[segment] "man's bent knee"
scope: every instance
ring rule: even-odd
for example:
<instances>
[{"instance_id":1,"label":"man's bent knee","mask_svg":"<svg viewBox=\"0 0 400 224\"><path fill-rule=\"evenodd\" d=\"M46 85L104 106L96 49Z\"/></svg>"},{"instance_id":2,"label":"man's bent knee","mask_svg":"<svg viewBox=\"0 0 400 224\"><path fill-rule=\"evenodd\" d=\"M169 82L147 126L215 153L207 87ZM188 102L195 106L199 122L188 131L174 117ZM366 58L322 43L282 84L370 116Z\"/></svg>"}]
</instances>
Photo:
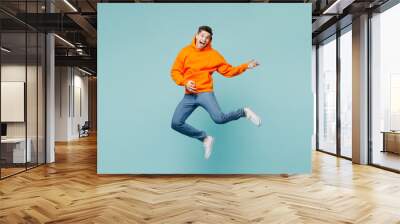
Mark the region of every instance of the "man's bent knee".
<instances>
[{"instance_id":1,"label":"man's bent knee","mask_svg":"<svg viewBox=\"0 0 400 224\"><path fill-rule=\"evenodd\" d=\"M213 117L213 121L217 124L222 124L226 123L226 120L223 114Z\"/></svg>"},{"instance_id":2,"label":"man's bent knee","mask_svg":"<svg viewBox=\"0 0 400 224\"><path fill-rule=\"evenodd\" d=\"M182 127L183 123L178 121L174 121L174 119L171 123L171 128L175 130L181 129L179 128Z\"/></svg>"}]
</instances>

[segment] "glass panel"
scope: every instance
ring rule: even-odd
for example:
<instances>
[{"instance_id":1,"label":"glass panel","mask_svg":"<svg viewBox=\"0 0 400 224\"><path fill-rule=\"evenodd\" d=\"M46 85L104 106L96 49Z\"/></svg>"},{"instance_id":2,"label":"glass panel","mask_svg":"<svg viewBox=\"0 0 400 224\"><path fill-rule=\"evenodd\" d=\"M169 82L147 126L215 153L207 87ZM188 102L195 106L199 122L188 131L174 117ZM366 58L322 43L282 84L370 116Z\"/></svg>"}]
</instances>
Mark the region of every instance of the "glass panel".
<instances>
[{"instance_id":1,"label":"glass panel","mask_svg":"<svg viewBox=\"0 0 400 224\"><path fill-rule=\"evenodd\" d=\"M38 37L36 32L27 33L28 43L28 51L27 73L27 109L27 139L28 149L29 147L31 152L30 155L31 157L28 163L28 168L32 167L37 165L38 156L37 139L38 126L37 125L37 103L38 93L37 91L38 69L37 65L38 61L38 52L37 45Z\"/></svg>"},{"instance_id":2,"label":"glass panel","mask_svg":"<svg viewBox=\"0 0 400 224\"><path fill-rule=\"evenodd\" d=\"M27 150L25 141L26 135L25 104L26 82L26 33L2 33L1 35L1 42L2 48L7 50L1 50L1 108L2 137L1 144L1 154L2 178L16 173L25 170L26 161L30 161L31 150Z\"/></svg>"},{"instance_id":3,"label":"glass panel","mask_svg":"<svg viewBox=\"0 0 400 224\"><path fill-rule=\"evenodd\" d=\"M38 163L41 164L45 163L45 61L46 57L45 50L45 34L40 33L38 37L39 38L38 53L39 62L38 65L38 121Z\"/></svg>"},{"instance_id":4,"label":"glass panel","mask_svg":"<svg viewBox=\"0 0 400 224\"><path fill-rule=\"evenodd\" d=\"M318 92L319 96L318 98L319 114L318 131L319 129L318 138L319 149L322 150L333 153L336 153L336 39L333 37L331 41L319 46L318 51L318 62L319 66L318 73L319 77L318 82Z\"/></svg>"},{"instance_id":5,"label":"glass panel","mask_svg":"<svg viewBox=\"0 0 400 224\"><path fill-rule=\"evenodd\" d=\"M393 169L400 170L400 104L400 64L398 59L400 58L400 34L398 31L398 23L400 20L400 5L397 5L392 8L380 14L375 15L372 19L372 68L372 153L372 163Z\"/></svg>"},{"instance_id":6,"label":"glass panel","mask_svg":"<svg viewBox=\"0 0 400 224\"><path fill-rule=\"evenodd\" d=\"M8 11L9 11L17 13L22 13L26 11L26 1L24 0L4 0L0 1L0 6Z\"/></svg>"},{"instance_id":7,"label":"glass panel","mask_svg":"<svg viewBox=\"0 0 400 224\"><path fill-rule=\"evenodd\" d=\"M312 145L312 149L315 150L316 148L316 132L317 128L316 117L316 102L317 96L316 83L316 48L313 44L312 51L312 84L313 102L313 128Z\"/></svg>"},{"instance_id":8,"label":"glass panel","mask_svg":"<svg viewBox=\"0 0 400 224\"><path fill-rule=\"evenodd\" d=\"M38 51L37 47L38 43L38 38L36 30L28 29L27 32L27 97L26 101L27 107L27 139L28 149L29 147L31 152L30 156L31 156L30 160L27 164L28 169L37 165L37 155L38 157L37 148L37 76L38 70L37 66L38 62ZM37 1L27 1L27 6L25 12L27 12L26 17L30 24L37 24L38 20L36 16L31 16L39 11Z\"/></svg>"},{"instance_id":9,"label":"glass panel","mask_svg":"<svg viewBox=\"0 0 400 224\"><path fill-rule=\"evenodd\" d=\"M351 158L352 156L352 34L351 30L344 34L340 38L340 62L341 74L340 81L340 108L341 112L340 116L341 124L341 155Z\"/></svg>"},{"instance_id":10,"label":"glass panel","mask_svg":"<svg viewBox=\"0 0 400 224\"><path fill-rule=\"evenodd\" d=\"M0 177L3 178L10 175L45 162L45 71L44 67L45 63L45 35L36 31L33 27L25 25L21 20L29 19L30 24L36 24L34 13L45 13L45 0L38 1L0 1L0 7L14 15L19 21L0 11L1 55L0 63L1 67L1 88L2 98L0 110L1 110L2 132L2 142L0 146Z\"/></svg>"},{"instance_id":11,"label":"glass panel","mask_svg":"<svg viewBox=\"0 0 400 224\"><path fill-rule=\"evenodd\" d=\"M25 33L25 29L26 25L22 22L18 20L12 18L7 14L0 12L1 28L2 33L9 32L18 32ZM22 13L25 12L26 5L25 1L9 1L1 0L0 3L0 7L11 14L18 18L22 18L24 14Z\"/></svg>"}]
</instances>

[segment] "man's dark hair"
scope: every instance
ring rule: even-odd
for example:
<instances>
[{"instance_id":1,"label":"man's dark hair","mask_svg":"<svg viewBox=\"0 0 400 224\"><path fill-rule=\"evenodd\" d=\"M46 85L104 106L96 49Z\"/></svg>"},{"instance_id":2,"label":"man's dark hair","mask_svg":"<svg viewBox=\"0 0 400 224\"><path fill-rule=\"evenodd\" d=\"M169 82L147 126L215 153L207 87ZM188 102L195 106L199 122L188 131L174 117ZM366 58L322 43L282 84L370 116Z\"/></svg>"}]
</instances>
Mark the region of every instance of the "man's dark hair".
<instances>
[{"instance_id":1,"label":"man's dark hair","mask_svg":"<svg viewBox=\"0 0 400 224\"><path fill-rule=\"evenodd\" d=\"M213 33L212 32L212 28L208 26L200 26L198 29L198 33L202 32L200 31L205 31L209 33L211 36L212 38Z\"/></svg>"}]
</instances>

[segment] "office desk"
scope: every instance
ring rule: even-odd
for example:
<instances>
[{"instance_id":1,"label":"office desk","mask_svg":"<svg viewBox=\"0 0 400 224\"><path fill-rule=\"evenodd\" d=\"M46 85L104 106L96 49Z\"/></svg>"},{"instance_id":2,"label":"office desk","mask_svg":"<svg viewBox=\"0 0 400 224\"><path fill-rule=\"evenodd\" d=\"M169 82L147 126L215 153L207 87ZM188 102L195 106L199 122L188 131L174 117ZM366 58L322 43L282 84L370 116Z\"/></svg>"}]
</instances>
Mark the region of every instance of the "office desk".
<instances>
[{"instance_id":1,"label":"office desk","mask_svg":"<svg viewBox=\"0 0 400 224\"><path fill-rule=\"evenodd\" d=\"M390 152L398 154L400 154L400 132L385 131L380 133L383 133L383 148L382 152Z\"/></svg>"},{"instance_id":2,"label":"office desk","mask_svg":"<svg viewBox=\"0 0 400 224\"><path fill-rule=\"evenodd\" d=\"M25 138L7 138L5 139L1 139L1 153L2 159L5 159L6 163L20 163L31 162L31 146L32 142L30 138L27 138L27 149L25 152ZM27 159L27 161L24 160Z\"/></svg>"}]
</instances>

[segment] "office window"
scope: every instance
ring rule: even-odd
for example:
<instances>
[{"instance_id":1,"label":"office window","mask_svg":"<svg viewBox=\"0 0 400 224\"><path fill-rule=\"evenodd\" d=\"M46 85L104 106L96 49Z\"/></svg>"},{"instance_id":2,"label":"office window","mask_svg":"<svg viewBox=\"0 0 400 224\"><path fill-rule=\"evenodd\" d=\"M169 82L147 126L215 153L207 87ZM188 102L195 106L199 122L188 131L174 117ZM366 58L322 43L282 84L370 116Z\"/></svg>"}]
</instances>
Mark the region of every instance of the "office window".
<instances>
[{"instance_id":1,"label":"office window","mask_svg":"<svg viewBox=\"0 0 400 224\"><path fill-rule=\"evenodd\" d=\"M314 120L313 126L312 145L312 149L315 150L316 148L316 138L317 124L316 119L317 107L316 109L317 104L316 100L317 98L316 79L316 58L317 60L316 51L316 47L317 46L313 45L312 50L312 56L311 54L312 60L312 74L311 72L312 80L312 84L313 102L313 122Z\"/></svg>"},{"instance_id":2,"label":"office window","mask_svg":"<svg viewBox=\"0 0 400 224\"><path fill-rule=\"evenodd\" d=\"M336 154L336 42L335 35L323 43L319 45L318 52L318 115L318 148L321 150Z\"/></svg>"},{"instance_id":3,"label":"office window","mask_svg":"<svg viewBox=\"0 0 400 224\"><path fill-rule=\"evenodd\" d=\"M340 133L341 145L340 149L341 155L350 158L352 157L352 37L351 26L346 29L342 31L342 35L340 37L340 116L341 126Z\"/></svg>"},{"instance_id":4,"label":"office window","mask_svg":"<svg viewBox=\"0 0 400 224\"><path fill-rule=\"evenodd\" d=\"M379 14L375 14L371 20L372 25L371 29L372 35L372 59L371 90L372 100L371 98L372 110L371 112L372 120L371 130L372 136L372 163L378 165L393 169L400 170L400 76L400 65L399 61L400 55L400 34L398 31L398 24L400 20L400 5L397 5Z\"/></svg>"}]
</instances>

